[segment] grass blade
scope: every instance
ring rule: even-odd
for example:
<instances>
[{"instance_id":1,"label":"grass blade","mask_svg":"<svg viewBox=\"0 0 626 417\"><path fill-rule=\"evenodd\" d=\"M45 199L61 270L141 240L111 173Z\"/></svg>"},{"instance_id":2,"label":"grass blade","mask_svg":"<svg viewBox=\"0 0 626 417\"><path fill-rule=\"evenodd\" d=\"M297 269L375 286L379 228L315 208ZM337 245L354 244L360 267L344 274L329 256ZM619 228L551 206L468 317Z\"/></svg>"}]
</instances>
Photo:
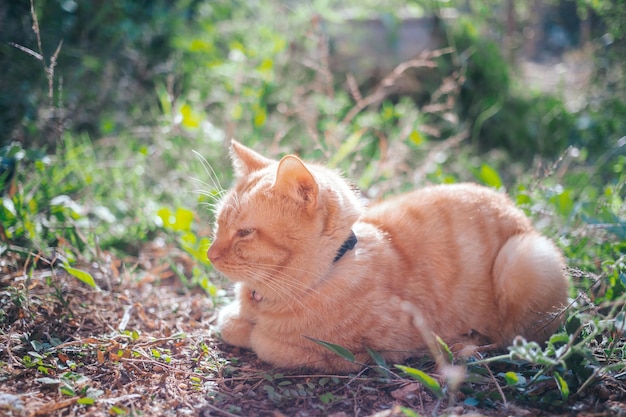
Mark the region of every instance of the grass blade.
<instances>
[{"instance_id":1,"label":"grass blade","mask_svg":"<svg viewBox=\"0 0 626 417\"><path fill-rule=\"evenodd\" d=\"M561 396L564 401L567 401L570 393L569 387L567 383L561 375L557 372L554 374Z\"/></svg>"},{"instance_id":2,"label":"grass blade","mask_svg":"<svg viewBox=\"0 0 626 417\"><path fill-rule=\"evenodd\" d=\"M385 360L380 353L369 348L366 348L367 352L377 365L383 368L387 368L388 366Z\"/></svg>"},{"instance_id":3,"label":"grass blade","mask_svg":"<svg viewBox=\"0 0 626 417\"><path fill-rule=\"evenodd\" d=\"M85 271L69 266L69 264L65 263L61 265L64 270L69 274L73 276L82 282L86 284L95 289L99 289L94 279L91 274Z\"/></svg>"},{"instance_id":4,"label":"grass blade","mask_svg":"<svg viewBox=\"0 0 626 417\"><path fill-rule=\"evenodd\" d=\"M307 339L324 347L333 352L352 363L355 363L355 358L354 354L347 349L339 345L327 342L310 337L304 336Z\"/></svg>"},{"instance_id":5,"label":"grass blade","mask_svg":"<svg viewBox=\"0 0 626 417\"><path fill-rule=\"evenodd\" d=\"M401 370L419 382L431 391L437 398L441 399L444 395L443 390L441 386L438 381L424 372L420 370L411 367L400 365L395 365L395 367Z\"/></svg>"}]
</instances>

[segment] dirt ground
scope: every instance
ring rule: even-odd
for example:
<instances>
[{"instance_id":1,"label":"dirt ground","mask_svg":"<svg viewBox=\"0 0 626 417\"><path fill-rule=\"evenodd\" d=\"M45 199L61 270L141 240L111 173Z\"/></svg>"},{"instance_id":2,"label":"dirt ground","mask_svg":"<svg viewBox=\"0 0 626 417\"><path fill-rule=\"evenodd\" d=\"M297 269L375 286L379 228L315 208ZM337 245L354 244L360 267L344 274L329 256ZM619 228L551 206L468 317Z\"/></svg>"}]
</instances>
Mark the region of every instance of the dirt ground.
<instances>
[{"instance_id":1,"label":"dirt ground","mask_svg":"<svg viewBox=\"0 0 626 417\"><path fill-rule=\"evenodd\" d=\"M122 261L113 257L105 264L81 265L93 275L100 289L91 288L59 268L44 267L43 263L24 265L7 256L0 258L0 365L0 416L288 416L309 417L451 415L518 416L573 415L588 416L626 416L625 389L610 379L590 388L582 395L558 406L516 403L503 399L495 378L486 376L484 380L463 384L486 396L477 409L462 388L439 401L420 384L394 371L373 367L355 375L324 375L274 369L256 359L254 353L220 344L212 330L215 307L211 298L203 291L185 289L167 266L158 262L159 253L147 257ZM431 363L419 358L410 364L438 376ZM557 390L553 383L542 387L548 397Z\"/></svg>"}]
</instances>

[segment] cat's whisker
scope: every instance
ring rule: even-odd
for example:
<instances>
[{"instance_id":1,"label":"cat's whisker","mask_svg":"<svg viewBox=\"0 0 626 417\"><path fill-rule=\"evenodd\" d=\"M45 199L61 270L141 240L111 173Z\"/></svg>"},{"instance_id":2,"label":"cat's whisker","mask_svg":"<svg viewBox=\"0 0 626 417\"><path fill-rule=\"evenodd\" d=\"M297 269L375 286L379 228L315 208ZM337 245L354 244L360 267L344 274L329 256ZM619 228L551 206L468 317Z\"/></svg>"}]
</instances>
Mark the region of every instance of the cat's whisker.
<instances>
[{"instance_id":1,"label":"cat's whisker","mask_svg":"<svg viewBox=\"0 0 626 417\"><path fill-rule=\"evenodd\" d=\"M271 289L277 288L281 291L284 289L298 290L302 290L304 286L298 285L290 280L291 276L280 272L273 269L263 269L258 267L250 270L250 276L254 277L254 281L256 281L264 285L273 287ZM288 278L284 280L281 279L279 287L276 282L277 278ZM260 280L257 278L259 277L263 278Z\"/></svg>"},{"instance_id":2,"label":"cat's whisker","mask_svg":"<svg viewBox=\"0 0 626 417\"><path fill-rule=\"evenodd\" d=\"M215 202L202 201L198 202L198 205L203 208L206 208L208 212L214 212L214 209L218 203L216 202Z\"/></svg>"},{"instance_id":3,"label":"cat's whisker","mask_svg":"<svg viewBox=\"0 0 626 417\"><path fill-rule=\"evenodd\" d=\"M215 194L224 193L225 191L220 189L215 186L215 184L211 184L207 182L196 177L189 177L189 179L201 186L204 192ZM211 191L206 191L206 189L210 190Z\"/></svg>"},{"instance_id":4,"label":"cat's whisker","mask_svg":"<svg viewBox=\"0 0 626 417\"><path fill-rule=\"evenodd\" d=\"M275 282L277 278L280 279L279 291L294 290L294 292L286 292L290 297L302 305L300 301L306 293L307 297L311 297L318 301L328 297L321 293L315 288L311 286L303 286L301 283L293 282L293 276L284 272L275 270L275 267L264 271L264 270L259 271L258 267L262 267L262 265L256 264L252 265L257 267L252 274L261 272L264 279L261 283L269 287L276 292Z\"/></svg>"},{"instance_id":5,"label":"cat's whisker","mask_svg":"<svg viewBox=\"0 0 626 417\"><path fill-rule=\"evenodd\" d=\"M286 278L294 279L294 275L298 274L313 277L319 277L321 270L309 270L301 268L286 266L281 265L281 266L269 264L257 263L250 263L250 266L257 268L263 268L267 271L270 271L279 275ZM296 273L291 275L291 272Z\"/></svg>"},{"instance_id":6,"label":"cat's whisker","mask_svg":"<svg viewBox=\"0 0 626 417\"><path fill-rule=\"evenodd\" d=\"M190 191L195 194L201 195L210 198L213 202L217 203L223 196L223 192L221 191L216 192L203 190L204 189L199 189L195 190Z\"/></svg>"},{"instance_id":7,"label":"cat's whisker","mask_svg":"<svg viewBox=\"0 0 626 417\"><path fill-rule=\"evenodd\" d=\"M273 280L273 276L266 274L265 271L259 271L251 268L249 271L249 276L253 276L255 281L256 281L267 287L271 290L285 302L285 303L292 311L294 313L296 312L293 306L287 301L293 301L300 305L302 308L306 308L301 298L296 296L290 292L286 291L288 285L284 285L284 282L278 283ZM261 273L259 277L259 272Z\"/></svg>"},{"instance_id":8,"label":"cat's whisker","mask_svg":"<svg viewBox=\"0 0 626 417\"><path fill-rule=\"evenodd\" d=\"M278 279L280 279L281 290L284 288L294 290L301 294L307 293L308 294L321 295L318 290L307 284L295 279L293 275L283 271L284 267L278 268L274 265L253 263L249 265L255 268L253 273L261 272L268 281L272 283ZM308 274L312 276L320 276L314 272L308 271L298 268L290 268L302 273Z\"/></svg>"},{"instance_id":9,"label":"cat's whisker","mask_svg":"<svg viewBox=\"0 0 626 417\"><path fill-rule=\"evenodd\" d=\"M194 150L192 151L200 161L212 182L215 189L224 190L215 171L211 165L206 159L205 157L198 152Z\"/></svg>"},{"instance_id":10,"label":"cat's whisker","mask_svg":"<svg viewBox=\"0 0 626 417\"><path fill-rule=\"evenodd\" d=\"M270 264L254 263L250 264L256 267L266 268L279 269L281 270L276 272L282 272L286 276L292 276L287 273L290 272L299 273L315 277L319 276L319 271L313 271L301 268L296 267L284 266L279 266ZM284 272L284 270L288 270L288 272Z\"/></svg>"},{"instance_id":11,"label":"cat's whisker","mask_svg":"<svg viewBox=\"0 0 626 417\"><path fill-rule=\"evenodd\" d=\"M219 198L223 197L228 191L218 187L221 185L215 183L214 181L208 182L196 177L189 177L190 180L202 187L200 190L211 195L211 196L215 196Z\"/></svg>"}]
</instances>

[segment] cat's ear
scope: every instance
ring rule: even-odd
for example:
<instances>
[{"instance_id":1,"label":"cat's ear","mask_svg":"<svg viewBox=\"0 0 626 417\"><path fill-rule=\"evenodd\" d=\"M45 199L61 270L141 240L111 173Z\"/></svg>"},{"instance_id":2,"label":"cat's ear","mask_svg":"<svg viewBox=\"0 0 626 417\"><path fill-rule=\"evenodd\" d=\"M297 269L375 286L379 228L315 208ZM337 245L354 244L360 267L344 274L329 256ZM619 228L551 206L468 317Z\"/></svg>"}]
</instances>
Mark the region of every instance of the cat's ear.
<instances>
[{"instance_id":1,"label":"cat's ear","mask_svg":"<svg viewBox=\"0 0 626 417\"><path fill-rule=\"evenodd\" d=\"M315 208L319 189L317 182L312 174L298 157L291 155L287 155L281 159L278 166L275 181L273 187L274 189L307 206Z\"/></svg>"},{"instance_id":2,"label":"cat's ear","mask_svg":"<svg viewBox=\"0 0 626 417\"><path fill-rule=\"evenodd\" d=\"M235 171L235 175L239 178L264 168L271 164L273 161L263 156L251 149L232 139L231 146L231 150L230 154L233 165Z\"/></svg>"}]
</instances>

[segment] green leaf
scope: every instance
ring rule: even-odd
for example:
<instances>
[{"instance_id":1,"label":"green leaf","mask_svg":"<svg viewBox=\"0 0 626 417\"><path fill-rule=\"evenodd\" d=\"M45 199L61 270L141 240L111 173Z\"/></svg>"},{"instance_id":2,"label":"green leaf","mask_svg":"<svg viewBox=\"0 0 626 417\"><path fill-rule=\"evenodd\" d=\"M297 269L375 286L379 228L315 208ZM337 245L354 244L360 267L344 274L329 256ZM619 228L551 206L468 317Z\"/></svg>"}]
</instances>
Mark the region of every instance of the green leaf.
<instances>
[{"instance_id":1,"label":"green leaf","mask_svg":"<svg viewBox=\"0 0 626 417\"><path fill-rule=\"evenodd\" d=\"M124 415L128 412L125 409L117 406L112 405L109 410L109 414L114 415Z\"/></svg>"},{"instance_id":2,"label":"green leaf","mask_svg":"<svg viewBox=\"0 0 626 417\"><path fill-rule=\"evenodd\" d=\"M555 372L555 379L557 383L561 396L564 401L567 401L570 393L569 387L567 383L563 378L558 372Z\"/></svg>"},{"instance_id":3,"label":"green leaf","mask_svg":"<svg viewBox=\"0 0 626 417\"><path fill-rule=\"evenodd\" d=\"M445 355L448 363L452 363L454 359L454 356L449 347L439 336L436 336L436 340L443 355L444 353Z\"/></svg>"},{"instance_id":4,"label":"green leaf","mask_svg":"<svg viewBox=\"0 0 626 417\"><path fill-rule=\"evenodd\" d=\"M33 339L30 343L33 348L36 352L40 352L44 349L43 345L40 341L34 340Z\"/></svg>"},{"instance_id":5,"label":"green leaf","mask_svg":"<svg viewBox=\"0 0 626 417\"><path fill-rule=\"evenodd\" d=\"M551 198L551 201L557 209L560 214L565 217L569 215L572 211L574 206L573 195L573 191L570 189L565 189L559 194Z\"/></svg>"},{"instance_id":6,"label":"green leaf","mask_svg":"<svg viewBox=\"0 0 626 417\"><path fill-rule=\"evenodd\" d=\"M196 38L197 39L192 39L189 45L189 50L192 52L211 52L214 48L213 44L205 40Z\"/></svg>"},{"instance_id":7,"label":"green leaf","mask_svg":"<svg viewBox=\"0 0 626 417\"><path fill-rule=\"evenodd\" d=\"M257 127L262 127L265 123L267 117L267 113L266 108L258 106L254 112L254 126Z\"/></svg>"},{"instance_id":8,"label":"green leaf","mask_svg":"<svg viewBox=\"0 0 626 417\"><path fill-rule=\"evenodd\" d=\"M347 349L339 345L327 342L310 337L304 336L305 338L322 346L333 352L352 363L356 361L354 354Z\"/></svg>"},{"instance_id":9,"label":"green leaf","mask_svg":"<svg viewBox=\"0 0 626 417\"><path fill-rule=\"evenodd\" d=\"M12 200L8 198L3 198L0 202L0 207L4 210L0 211L0 214L3 214L3 220L14 220L17 215L15 206Z\"/></svg>"},{"instance_id":10,"label":"green leaf","mask_svg":"<svg viewBox=\"0 0 626 417\"><path fill-rule=\"evenodd\" d=\"M423 137L417 130L414 130L410 133L409 138L414 145L419 146L425 141Z\"/></svg>"},{"instance_id":11,"label":"green leaf","mask_svg":"<svg viewBox=\"0 0 626 417\"><path fill-rule=\"evenodd\" d=\"M330 168L334 168L352 152L353 152L359 143L362 137L366 130L367 129L363 128L355 132L345 141L342 144L334 155L330 159L327 164Z\"/></svg>"},{"instance_id":12,"label":"green leaf","mask_svg":"<svg viewBox=\"0 0 626 417\"><path fill-rule=\"evenodd\" d=\"M65 263L61 265L64 270L82 282L86 284L95 289L99 289L92 275L85 271L71 267L69 264Z\"/></svg>"},{"instance_id":13,"label":"green leaf","mask_svg":"<svg viewBox=\"0 0 626 417\"><path fill-rule=\"evenodd\" d=\"M257 68L258 71L263 73L267 73L272 71L274 67L274 64L272 59L270 58L266 58L261 62Z\"/></svg>"},{"instance_id":14,"label":"green leaf","mask_svg":"<svg viewBox=\"0 0 626 417\"><path fill-rule=\"evenodd\" d=\"M38 365L38 362L32 360L31 356L27 355L25 355L22 359L22 364L27 368L32 368Z\"/></svg>"},{"instance_id":15,"label":"green leaf","mask_svg":"<svg viewBox=\"0 0 626 417\"><path fill-rule=\"evenodd\" d=\"M435 379L424 372L420 370L411 367L400 365L395 365L395 367L401 370L410 376L415 379L427 388L438 398L443 398L444 394L440 384Z\"/></svg>"},{"instance_id":16,"label":"green leaf","mask_svg":"<svg viewBox=\"0 0 626 417\"><path fill-rule=\"evenodd\" d=\"M550 337L549 342L550 345L554 345L558 343L565 344L569 343L570 339L569 335L564 333L556 333Z\"/></svg>"},{"instance_id":17,"label":"green leaf","mask_svg":"<svg viewBox=\"0 0 626 417\"><path fill-rule=\"evenodd\" d=\"M194 111L189 104L185 104L180 108L180 113L182 117L182 126L188 129L194 129L199 127L201 123L202 119L202 115L199 113Z\"/></svg>"},{"instance_id":18,"label":"green leaf","mask_svg":"<svg viewBox=\"0 0 626 417\"><path fill-rule=\"evenodd\" d=\"M161 220L164 228L171 228L175 221L175 218L174 218L170 209L166 207L162 207L157 211L157 215Z\"/></svg>"},{"instance_id":19,"label":"green leaf","mask_svg":"<svg viewBox=\"0 0 626 417\"><path fill-rule=\"evenodd\" d=\"M516 196L516 204L519 205L528 205L532 203L532 201L531 197L527 194L526 194L521 193Z\"/></svg>"},{"instance_id":20,"label":"green leaf","mask_svg":"<svg viewBox=\"0 0 626 417\"><path fill-rule=\"evenodd\" d=\"M480 169L480 170L477 174L478 179L486 185L496 188L502 188L502 182L501 178L496 170L487 164L483 164Z\"/></svg>"},{"instance_id":21,"label":"green leaf","mask_svg":"<svg viewBox=\"0 0 626 417\"><path fill-rule=\"evenodd\" d=\"M504 374L504 377L506 382L508 386L515 386L521 383L523 379L520 379L520 375L514 372L510 371Z\"/></svg>"},{"instance_id":22,"label":"green leaf","mask_svg":"<svg viewBox=\"0 0 626 417\"><path fill-rule=\"evenodd\" d=\"M474 407L478 406L480 403L480 402L477 398L473 397L467 397L463 402L463 404Z\"/></svg>"},{"instance_id":23,"label":"green leaf","mask_svg":"<svg viewBox=\"0 0 626 417\"><path fill-rule=\"evenodd\" d=\"M230 114L231 118L235 120L239 120L243 117L243 113L244 111L243 107L240 103L236 103L232 108Z\"/></svg>"},{"instance_id":24,"label":"green leaf","mask_svg":"<svg viewBox=\"0 0 626 417\"><path fill-rule=\"evenodd\" d=\"M193 212L190 210L178 207L176 210L175 215L175 223L173 229L176 231L191 231L191 225L193 221Z\"/></svg>"},{"instance_id":25,"label":"green leaf","mask_svg":"<svg viewBox=\"0 0 626 417\"><path fill-rule=\"evenodd\" d=\"M380 353L369 348L366 348L367 351L369 355L374 361L377 365L383 368L387 368L387 364L385 360Z\"/></svg>"},{"instance_id":26,"label":"green leaf","mask_svg":"<svg viewBox=\"0 0 626 417\"><path fill-rule=\"evenodd\" d=\"M324 393L319 396L320 401L324 404L328 404L332 402L332 401L336 399L335 395L331 392L326 392L328 393Z\"/></svg>"},{"instance_id":27,"label":"green leaf","mask_svg":"<svg viewBox=\"0 0 626 417\"><path fill-rule=\"evenodd\" d=\"M401 413L408 417L420 417L422 416L413 410L405 407L400 407L400 411L403 412Z\"/></svg>"},{"instance_id":28,"label":"green leaf","mask_svg":"<svg viewBox=\"0 0 626 417\"><path fill-rule=\"evenodd\" d=\"M88 397L84 397L77 400L77 403L83 405L92 405L95 403L95 399L93 398Z\"/></svg>"}]
</instances>

